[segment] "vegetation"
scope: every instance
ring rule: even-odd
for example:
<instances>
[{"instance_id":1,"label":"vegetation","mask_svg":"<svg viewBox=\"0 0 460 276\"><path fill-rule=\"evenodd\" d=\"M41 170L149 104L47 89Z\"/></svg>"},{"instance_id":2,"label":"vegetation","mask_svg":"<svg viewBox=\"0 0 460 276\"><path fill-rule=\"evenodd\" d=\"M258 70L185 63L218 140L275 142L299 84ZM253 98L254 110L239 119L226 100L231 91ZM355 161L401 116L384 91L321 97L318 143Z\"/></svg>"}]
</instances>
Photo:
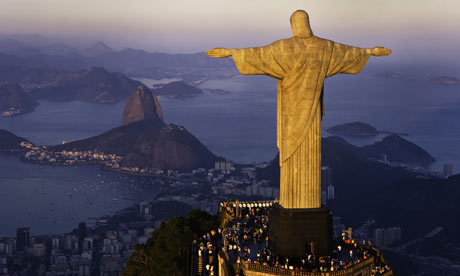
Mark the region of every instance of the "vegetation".
<instances>
[{"instance_id":1,"label":"vegetation","mask_svg":"<svg viewBox=\"0 0 460 276\"><path fill-rule=\"evenodd\" d=\"M189 271L192 251L192 245L194 240L213 229L217 228L218 224L217 217L196 209L190 212L185 218L176 216L172 218L166 223L162 223L159 229L154 232L152 236L145 245L137 245L135 250L122 273L123 276L135 276L178 275L187 275Z\"/></svg>"}]
</instances>

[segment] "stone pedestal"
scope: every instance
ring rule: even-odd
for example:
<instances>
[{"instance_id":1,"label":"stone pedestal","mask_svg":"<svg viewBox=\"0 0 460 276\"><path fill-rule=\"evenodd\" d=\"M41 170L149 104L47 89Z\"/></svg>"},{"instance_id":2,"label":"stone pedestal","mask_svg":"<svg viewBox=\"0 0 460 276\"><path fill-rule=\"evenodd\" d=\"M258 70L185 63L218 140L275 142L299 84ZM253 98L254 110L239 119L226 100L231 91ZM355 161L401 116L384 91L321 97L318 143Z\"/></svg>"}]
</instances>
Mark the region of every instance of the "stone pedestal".
<instances>
[{"instance_id":1,"label":"stone pedestal","mask_svg":"<svg viewBox=\"0 0 460 276\"><path fill-rule=\"evenodd\" d=\"M269 246L276 254L293 258L300 257L304 257L306 252L310 251L317 257L329 255L332 251L333 247L333 233L332 216L328 208L323 205L319 208L311 209L287 209L276 203L272 208L269 219Z\"/></svg>"}]
</instances>

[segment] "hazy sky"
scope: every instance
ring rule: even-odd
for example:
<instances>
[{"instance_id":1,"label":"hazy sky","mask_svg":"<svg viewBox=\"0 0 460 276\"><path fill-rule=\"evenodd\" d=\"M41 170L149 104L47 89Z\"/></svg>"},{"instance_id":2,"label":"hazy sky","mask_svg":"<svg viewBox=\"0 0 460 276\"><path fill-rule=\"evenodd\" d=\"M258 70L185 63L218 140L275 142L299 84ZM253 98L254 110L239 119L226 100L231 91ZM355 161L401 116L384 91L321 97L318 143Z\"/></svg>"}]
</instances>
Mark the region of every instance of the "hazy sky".
<instances>
[{"instance_id":1,"label":"hazy sky","mask_svg":"<svg viewBox=\"0 0 460 276\"><path fill-rule=\"evenodd\" d=\"M379 45L391 47L422 55L428 50L437 49L447 52L460 48L460 1L454 0L268 0L95 0L0 0L0 33L35 33L53 36L66 36L82 41L89 40L93 41L102 40L117 49L128 47L142 48L151 51L176 52L196 52L219 46L232 47L241 47L262 45L291 35L289 20L291 13L298 9L304 9L309 13L313 31L316 35L357 46L368 47Z\"/></svg>"}]
</instances>

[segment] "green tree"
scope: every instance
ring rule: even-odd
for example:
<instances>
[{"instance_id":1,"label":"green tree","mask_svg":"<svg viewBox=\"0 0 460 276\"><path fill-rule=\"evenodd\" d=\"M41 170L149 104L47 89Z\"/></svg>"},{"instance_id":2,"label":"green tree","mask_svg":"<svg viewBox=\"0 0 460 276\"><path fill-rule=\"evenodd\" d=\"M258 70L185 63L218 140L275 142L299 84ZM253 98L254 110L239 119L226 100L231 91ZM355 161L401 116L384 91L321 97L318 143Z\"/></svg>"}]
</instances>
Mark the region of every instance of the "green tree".
<instances>
[{"instance_id":1,"label":"green tree","mask_svg":"<svg viewBox=\"0 0 460 276\"><path fill-rule=\"evenodd\" d=\"M152 236L145 245L137 245L122 274L124 276L145 276L168 275L187 275L187 270L191 257L192 244L194 240L218 226L216 217L199 210L192 210L186 218L182 217L173 217L166 223L162 223L159 229L155 230Z\"/></svg>"}]
</instances>

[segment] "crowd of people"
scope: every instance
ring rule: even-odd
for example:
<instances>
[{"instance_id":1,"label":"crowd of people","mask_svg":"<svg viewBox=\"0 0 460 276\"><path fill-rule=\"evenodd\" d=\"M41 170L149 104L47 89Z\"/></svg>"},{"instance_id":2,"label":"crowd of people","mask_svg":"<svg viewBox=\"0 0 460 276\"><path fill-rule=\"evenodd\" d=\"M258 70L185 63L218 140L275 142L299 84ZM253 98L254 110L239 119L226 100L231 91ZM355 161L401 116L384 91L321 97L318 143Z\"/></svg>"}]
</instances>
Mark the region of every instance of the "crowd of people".
<instances>
[{"instance_id":1,"label":"crowd of people","mask_svg":"<svg viewBox=\"0 0 460 276\"><path fill-rule=\"evenodd\" d=\"M219 244L220 240L220 236L214 230L204 235L198 240L194 241L193 246L194 266L195 264L194 270L201 276L212 276L217 275L216 268L217 268L218 260L217 253L218 255L217 247L214 245Z\"/></svg>"},{"instance_id":2,"label":"crowd of people","mask_svg":"<svg viewBox=\"0 0 460 276\"><path fill-rule=\"evenodd\" d=\"M376 265L373 270L374 275L382 274L391 269L385 264L380 262L378 251L370 242L363 241L359 242L349 238L345 233L335 241L334 250L330 256L317 258L315 255L307 253L301 258L291 259L287 257L276 255L269 249L268 244L269 237L268 230L269 213L273 203L265 202L242 203L236 202L225 202L220 204L220 211L232 217L225 226L203 236L201 240L197 242L199 256L203 256L202 275L215 275L215 269L217 265L217 249L220 248L230 264L250 263L291 270L309 272L329 272L347 269L374 256ZM241 275L242 271L235 271L236 275Z\"/></svg>"}]
</instances>

